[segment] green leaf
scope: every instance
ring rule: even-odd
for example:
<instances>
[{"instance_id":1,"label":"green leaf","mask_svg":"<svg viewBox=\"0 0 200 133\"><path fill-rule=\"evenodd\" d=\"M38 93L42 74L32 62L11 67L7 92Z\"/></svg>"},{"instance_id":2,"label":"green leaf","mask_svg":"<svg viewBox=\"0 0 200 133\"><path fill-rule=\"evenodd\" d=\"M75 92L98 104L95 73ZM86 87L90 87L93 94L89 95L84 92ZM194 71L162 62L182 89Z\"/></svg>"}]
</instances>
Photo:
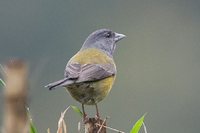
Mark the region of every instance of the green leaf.
<instances>
[{"instance_id":1,"label":"green leaf","mask_svg":"<svg viewBox=\"0 0 200 133\"><path fill-rule=\"evenodd\" d=\"M27 114L29 118L30 122L30 126L29 133L38 133L36 127L33 122L31 117L29 108L27 107L26 106L27 112Z\"/></svg>"},{"instance_id":2,"label":"green leaf","mask_svg":"<svg viewBox=\"0 0 200 133\"><path fill-rule=\"evenodd\" d=\"M146 112L135 124L131 130L130 133L138 133L144 121L144 116L145 118Z\"/></svg>"},{"instance_id":3,"label":"green leaf","mask_svg":"<svg viewBox=\"0 0 200 133\"><path fill-rule=\"evenodd\" d=\"M36 128L32 121L30 123L30 133L38 133Z\"/></svg>"},{"instance_id":4,"label":"green leaf","mask_svg":"<svg viewBox=\"0 0 200 133\"><path fill-rule=\"evenodd\" d=\"M0 85L4 87L5 86L5 82L1 79L0 80Z\"/></svg>"},{"instance_id":5,"label":"green leaf","mask_svg":"<svg viewBox=\"0 0 200 133\"><path fill-rule=\"evenodd\" d=\"M82 117L83 115L82 111L76 106L71 105L71 107L73 110L73 111L77 113Z\"/></svg>"}]
</instances>

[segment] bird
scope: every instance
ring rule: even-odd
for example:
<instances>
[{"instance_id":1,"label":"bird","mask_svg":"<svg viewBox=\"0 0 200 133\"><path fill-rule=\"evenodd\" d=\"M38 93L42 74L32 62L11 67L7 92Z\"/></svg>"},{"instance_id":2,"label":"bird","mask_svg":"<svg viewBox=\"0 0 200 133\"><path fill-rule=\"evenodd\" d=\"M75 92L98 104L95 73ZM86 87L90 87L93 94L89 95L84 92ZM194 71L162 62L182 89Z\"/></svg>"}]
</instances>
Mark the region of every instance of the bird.
<instances>
[{"instance_id":1,"label":"bird","mask_svg":"<svg viewBox=\"0 0 200 133\"><path fill-rule=\"evenodd\" d=\"M126 37L124 34L117 33L109 29L103 28L105 29L100 29L93 32L87 37L83 44L81 48L68 62L65 68L64 73L64 78L60 80L56 81L45 86L51 91L57 87L62 87L66 88L71 96L76 100L81 103L82 107L83 115L83 119L86 119L87 115L84 107L86 105L95 105L96 111L96 117L99 118L99 112L97 104L105 98L109 93L112 87L116 77L117 71L114 59L113 60L113 55L115 51L117 42Z\"/></svg>"}]
</instances>

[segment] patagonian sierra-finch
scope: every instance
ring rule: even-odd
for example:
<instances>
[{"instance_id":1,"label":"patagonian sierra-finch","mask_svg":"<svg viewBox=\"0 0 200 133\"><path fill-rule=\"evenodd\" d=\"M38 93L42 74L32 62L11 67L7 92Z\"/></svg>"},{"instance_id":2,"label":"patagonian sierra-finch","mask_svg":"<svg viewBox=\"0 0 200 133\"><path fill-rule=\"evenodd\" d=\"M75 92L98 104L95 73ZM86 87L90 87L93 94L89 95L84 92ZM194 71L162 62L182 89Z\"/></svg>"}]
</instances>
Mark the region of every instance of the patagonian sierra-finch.
<instances>
[{"instance_id":1,"label":"patagonian sierra-finch","mask_svg":"<svg viewBox=\"0 0 200 133\"><path fill-rule=\"evenodd\" d=\"M65 87L69 92L72 97L82 104L83 114L84 112L84 119L86 116L84 109L84 105L95 105L96 109L97 117L99 117L99 111L98 113L97 103L104 99L107 96L111 89L115 80L117 69L116 71L116 66L113 57L117 42L125 37L125 35L114 32L108 29L100 29L95 31L89 35L83 44L81 48L69 61L66 66L64 73L64 78L58 81L51 83L45 86L51 90L57 87Z\"/></svg>"}]
</instances>

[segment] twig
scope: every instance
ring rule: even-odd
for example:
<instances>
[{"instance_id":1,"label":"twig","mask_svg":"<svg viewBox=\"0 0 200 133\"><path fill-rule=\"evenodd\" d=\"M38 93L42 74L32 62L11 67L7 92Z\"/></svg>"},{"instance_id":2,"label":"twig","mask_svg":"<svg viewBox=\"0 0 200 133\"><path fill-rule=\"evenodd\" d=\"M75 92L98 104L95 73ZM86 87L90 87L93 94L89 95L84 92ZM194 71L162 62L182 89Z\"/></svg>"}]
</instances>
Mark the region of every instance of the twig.
<instances>
[{"instance_id":1,"label":"twig","mask_svg":"<svg viewBox=\"0 0 200 133\"><path fill-rule=\"evenodd\" d=\"M79 120L78 125L78 132L81 133L81 122Z\"/></svg>"},{"instance_id":2,"label":"twig","mask_svg":"<svg viewBox=\"0 0 200 133\"><path fill-rule=\"evenodd\" d=\"M64 133L67 133L67 129L66 124L64 119L63 118L63 122L62 122L64 130Z\"/></svg>"},{"instance_id":3,"label":"twig","mask_svg":"<svg viewBox=\"0 0 200 133\"><path fill-rule=\"evenodd\" d=\"M96 123L97 126L102 126L103 127L111 130L119 133L126 133L124 132L119 130L106 126Z\"/></svg>"},{"instance_id":4,"label":"twig","mask_svg":"<svg viewBox=\"0 0 200 133\"><path fill-rule=\"evenodd\" d=\"M101 133L100 132L107 119L107 116L102 123L97 133Z\"/></svg>"},{"instance_id":5,"label":"twig","mask_svg":"<svg viewBox=\"0 0 200 133\"><path fill-rule=\"evenodd\" d=\"M143 121L144 132L147 133L147 130L144 122Z\"/></svg>"},{"instance_id":6,"label":"twig","mask_svg":"<svg viewBox=\"0 0 200 133\"><path fill-rule=\"evenodd\" d=\"M69 105L64 111L65 112L61 112L61 114L60 118L58 122L58 128L57 133L62 133L62 129L64 129L64 132L67 133L67 130L66 125L64 119L65 114L70 107Z\"/></svg>"},{"instance_id":7,"label":"twig","mask_svg":"<svg viewBox=\"0 0 200 133\"><path fill-rule=\"evenodd\" d=\"M48 127L47 132L48 133L50 133L50 129Z\"/></svg>"}]
</instances>

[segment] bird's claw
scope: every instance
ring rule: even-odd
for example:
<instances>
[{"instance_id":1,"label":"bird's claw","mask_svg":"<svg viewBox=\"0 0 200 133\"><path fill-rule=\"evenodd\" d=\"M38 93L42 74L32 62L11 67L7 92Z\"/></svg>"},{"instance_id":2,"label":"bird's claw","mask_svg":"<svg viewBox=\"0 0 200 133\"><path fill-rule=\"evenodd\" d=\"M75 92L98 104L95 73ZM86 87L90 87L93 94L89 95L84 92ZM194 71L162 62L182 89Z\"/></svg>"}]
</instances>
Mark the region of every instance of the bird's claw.
<instances>
[{"instance_id":1,"label":"bird's claw","mask_svg":"<svg viewBox=\"0 0 200 133\"><path fill-rule=\"evenodd\" d=\"M85 114L83 116L83 123L87 123L89 121L89 117Z\"/></svg>"},{"instance_id":2,"label":"bird's claw","mask_svg":"<svg viewBox=\"0 0 200 133\"><path fill-rule=\"evenodd\" d=\"M95 117L96 120L100 120L100 118L99 114L96 114Z\"/></svg>"}]
</instances>

